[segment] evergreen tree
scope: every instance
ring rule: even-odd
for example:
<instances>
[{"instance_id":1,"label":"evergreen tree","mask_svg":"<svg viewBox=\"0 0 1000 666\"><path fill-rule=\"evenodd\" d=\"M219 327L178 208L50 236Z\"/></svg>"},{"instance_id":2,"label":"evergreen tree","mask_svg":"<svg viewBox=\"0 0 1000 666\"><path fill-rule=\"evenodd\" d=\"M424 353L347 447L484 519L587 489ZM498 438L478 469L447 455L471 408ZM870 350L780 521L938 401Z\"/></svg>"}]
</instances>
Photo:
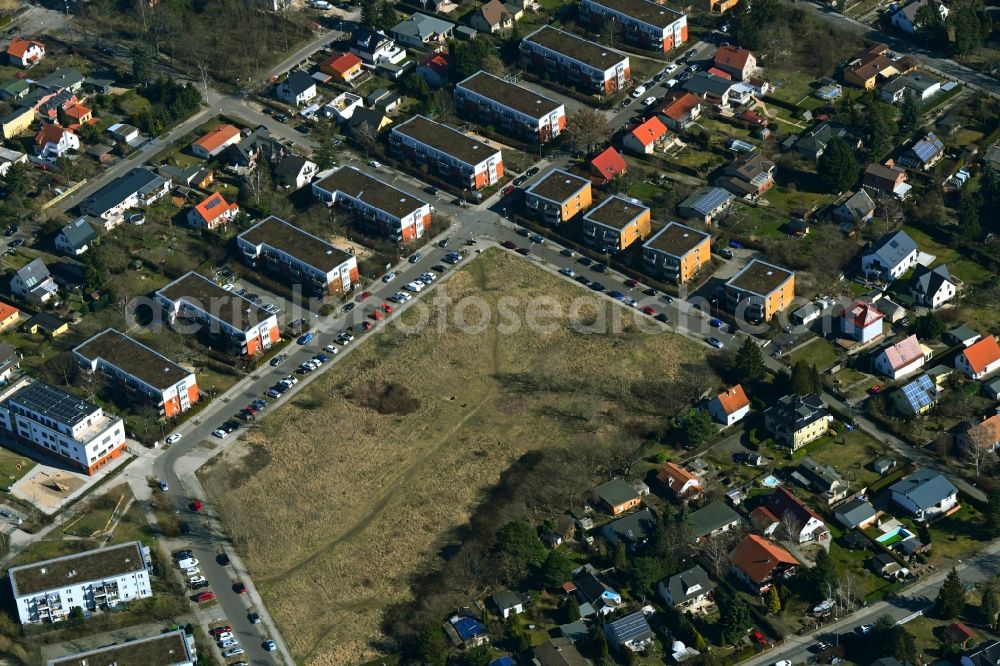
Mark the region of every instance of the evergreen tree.
<instances>
[{"instance_id":1,"label":"evergreen tree","mask_svg":"<svg viewBox=\"0 0 1000 666\"><path fill-rule=\"evenodd\" d=\"M994 538L1000 536L1000 486L996 486L987 494L986 525L990 536Z\"/></svg>"},{"instance_id":2,"label":"evergreen tree","mask_svg":"<svg viewBox=\"0 0 1000 666\"><path fill-rule=\"evenodd\" d=\"M953 17L955 40L954 49L956 53L964 55L975 53L982 47L985 36L984 23L978 11L969 1L961 4L957 4Z\"/></svg>"},{"instance_id":3,"label":"evergreen tree","mask_svg":"<svg viewBox=\"0 0 1000 666\"><path fill-rule=\"evenodd\" d=\"M628 562L627 562L625 546L623 542L619 541L615 546L613 551L612 562L613 567L617 570L622 571L626 569Z\"/></svg>"},{"instance_id":4,"label":"evergreen tree","mask_svg":"<svg viewBox=\"0 0 1000 666\"><path fill-rule=\"evenodd\" d=\"M717 433L717 429L711 418L706 411L698 409L692 408L679 417L678 422L684 441L692 447L697 447L702 445L710 438Z\"/></svg>"},{"instance_id":5,"label":"evergreen tree","mask_svg":"<svg viewBox=\"0 0 1000 666\"><path fill-rule=\"evenodd\" d=\"M776 586L772 585L769 591L767 601L767 606L769 614L776 614L780 612L782 607L781 600Z\"/></svg>"},{"instance_id":6,"label":"evergreen tree","mask_svg":"<svg viewBox=\"0 0 1000 666\"><path fill-rule=\"evenodd\" d=\"M895 625L880 632L878 641L879 651L882 657L892 657L904 663L918 663L916 646L913 636L909 634L903 625Z\"/></svg>"},{"instance_id":7,"label":"evergreen tree","mask_svg":"<svg viewBox=\"0 0 1000 666\"><path fill-rule=\"evenodd\" d=\"M700 652L705 652L708 648L707 642L701 633L697 629L693 629L694 639L692 643L694 649Z\"/></svg>"},{"instance_id":8,"label":"evergreen tree","mask_svg":"<svg viewBox=\"0 0 1000 666\"><path fill-rule=\"evenodd\" d=\"M899 127L901 134L906 135L912 134L920 124L922 113L922 108L919 100L916 95L908 91L905 96L900 111Z\"/></svg>"},{"instance_id":9,"label":"evergreen tree","mask_svg":"<svg viewBox=\"0 0 1000 666\"><path fill-rule=\"evenodd\" d=\"M140 85L145 86L152 80L154 71L154 55L150 46L144 42L133 47L131 51L132 63L132 76L134 81Z\"/></svg>"},{"instance_id":10,"label":"evergreen tree","mask_svg":"<svg viewBox=\"0 0 1000 666\"><path fill-rule=\"evenodd\" d=\"M629 578L633 596L654 597L656 583L666 575L667 571L658 557L639 557L633 561L629 569Z\"/></svg>"},{"instance_id":11,"label":"evergreen tree","mask_svg":"<svg viewBox=\"0 0 1000 666\"><path fill-rule=\"evenodd\" d=\"M958 616L964 608L966 596L963 584L955 568L952 568L945 580L939 592L936 602L936 609L937 613L941 619L949 620Z\"/></svg>"},{"instance_id":12,"label":"evergreen tree","mask_svg":"<svg viewBox=\"0 0 1000 666\"><path fill-rule=\"evenodd\" d=\"M464 656L464 662L465 666L488 666L492 660L492 649L487 645L479 645L467 650Z\"/></svg>"},{"instance_id":13,"label":"evergreen tree","mask_svg":"<svg viewBox=\"0 0 1000 666\"><path fill-rule=\"evenodd\" d=\"M839 575L837 571L836 564L826 549L820 549L809 575L813 596L817 601L826 599L831 597L833 592L837 590Z\"/></svg>"},{"instance_id":14,"label":"evergreen tree","mask_svg":"<svg viewBox=\"0 0 1000 666\"><path fill-rule=\"evenodd\" d=\"M30 186L29 176L30 168L26 163L15 163L10 165L5 181L7 191L12 197L22 198L27 194Z\"/></svg>"},{"instance_id":15,"label":"evergreen tree","mask_svg":"<svg viewBox=\"0 0 1000 666\"><path fill-rule=\"evenodd\" d=\"M858 178L859 167L851 147L840 137L835 137L830 140L818 161L817 170L822 181L830 192L838 193L853 187Z\"/></svg>"},{"instance_id":16,"label":"evergreen tree","mask_svg":"<svg viewBox=\"0 0 1000 666\"><path fill-rule=\"evenodd\" d=\"M507 524L497 532L494 549L497 554L507 556L515 569L523 575L529 566L539 564L545 556L545 550L532 527L524 521L514 521Z\"/></svg>"},{"instance_id":17,"label":"evergreen tree","mask_svg":"<svg viewBox=\"0 0 1000 666\"><path fill-rule=\"evenodd\" d=\"M819 387L815 384L812 368L804 359L797 360L792 368L791 381L791 386L792 392L802 396L818 392Z\"/></svg>"},{"instance_id":18,"label":"evergreen tree","mask_svg":"<svg viewBox=\"0 0 1000 666\"><path fill-rule=\"evenodd\" d=\"M938 340L943 336L947 329L945 324L936 312L930 311L923 315L917 318L914 323L914 331L920 338L932 340Z\"/></svg>"},{"instance_id":19,"label":"evergreen tree","mask_svg":"<svg viewBox=\"0 0 1000 666\"><path fill-rule=\"evenodd\" d=\"M723 631L723 640L730 644L736 644L752 625L752 620L749 609L745 601L738 594L727 598L723 606L721 619Z\"/></svg>"},{"instance_id":20,"label":"evergreen tree","mask_svg":"<svg viewBox=\"0 0 1000 666\"><path fill-rule=\"evenodd\" d=\"M571 565L562 550L556 549L549 552L544 561L541 568L541 579L544 585L549 588L557 588L570 578Z\"/></svg>"},{"instance_id":21,"label":"evergreen tree","mask_svg":"<svg viewBox=\"0 0 1000 666\"><path fill-rule=\"evenodd\" d=\"M966 238L970 240L978 240L982 235L982 227L980 222L980 218L982 206L982 198L980 193L970 188L964 188L962 192L960 199L958 214L958 223L960 233Z\"/></svg>"},{"instance_id":22,"label":"evergreen tree","mask_svg":"<svg viewBox=\"0 0 1000 666\"><path fill-rule=\"evenodd\" d=\"M432 623L425 626L416 638L415 651L421 663L431 666L445 666L447 659L447 648L444 635L440 627Z\"/></svg>"},{"instance_id":23,"label":"evergreen tree","mask_svg":"<svg viewBox=\"0 0 1000 666\"><path fill-rule=\"evenodd\" d=\"M992 582L986 584L982 591L980 609L983 616L984 623L990 627L994 627L997 621L997 617L1000 612L1000 601L997 596L996 585Z\"/></svg>"},{"instance_id":24,"label":"evergreen tree","mask_svg":"<svg viewBox=\"0 0 1000 666\"><path fill-rule=\"evenodd\" d=\"M740 382L753 382L762 379L766 374L766 368L760 348L751 338L747 337L742 344L736 355L734 366L735 372Z\"/></svg>"},{"instance_id":25,"label":"evergreen tree","mask_svg":"<svg viewBox=\"0 0 1000 666\"><path fill-rule=\"evenodd\" d=\"M566 615L567 623L577 622L581 617L579 603L575 594L570 594L566 603Z\"/></svg>"},{"instance_id":26,"label":"evergreen tree","mask_svg":"<svg viewBox=\"0 0 1000 666\"><path fill-rule=\"evenodd\" d=\"M328 170L335 165L337 152L333 142L335 134L332 124L324 122L319 124L318 129L315 135L317 145L316 149L313 153L313 160L320 171Z\"/></svg>"},{"instance_id":27,"label":"evergreen tree","mask_svg":"<svg viewBox=\"0 0 1000 666\"><path fill-rule=\"evenodd\" d=\"M929 2L917 10L915 17L916 34L926 48L939 51L944 51L948 49L949 42L947 26L941 16L936 2Z\"/></svg>"}]
</instances>

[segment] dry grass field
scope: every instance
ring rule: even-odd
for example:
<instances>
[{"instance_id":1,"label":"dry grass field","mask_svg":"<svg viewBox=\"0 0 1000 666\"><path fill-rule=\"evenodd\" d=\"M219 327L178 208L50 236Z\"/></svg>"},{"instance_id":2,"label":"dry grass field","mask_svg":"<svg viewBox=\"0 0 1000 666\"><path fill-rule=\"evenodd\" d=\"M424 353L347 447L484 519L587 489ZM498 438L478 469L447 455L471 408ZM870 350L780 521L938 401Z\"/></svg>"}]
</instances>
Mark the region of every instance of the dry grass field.
<instances>
[{"instance_id":1,"label":"dry grass field","mask_svg":"<svg viewBox=\"0 0 1000 666\"><path fill-rule=\"evenodd\" d=\"M476 334L440 324L454 315L455 307L435 311L419 333L392 326L353 343L359 347L316 382L269 415L239 443L202 472L202 479L298 662L322 666L359 663L373 656L382 637L380 623L385 606L408 599L410 575L436 568L450 528L466 523L473 508L514 461L530 450L571 446L585 438L610 445L660 426L678 405L634 398L635 386L650 387L688 373L696 381L714 381L702 347L673 334L643 334L632 325L616 335L582 334L567 326L574 321L592 322L599 306L591 305L549 321L551 331L500 332L496 325L498 300L512 295L521 303L501 306L521 318L529 298L543 294L567 309L573 298L584 297L608 311L632 314L502 251L489 251L449 278L422 299L479 297L493 309L493 322ZM420 316L413 307L402 314L402 324L413 324ZM466 322L475 323L477 310L467 309ZM582 490L593 480L581 479Z\"/></svg>"}]
</instances>

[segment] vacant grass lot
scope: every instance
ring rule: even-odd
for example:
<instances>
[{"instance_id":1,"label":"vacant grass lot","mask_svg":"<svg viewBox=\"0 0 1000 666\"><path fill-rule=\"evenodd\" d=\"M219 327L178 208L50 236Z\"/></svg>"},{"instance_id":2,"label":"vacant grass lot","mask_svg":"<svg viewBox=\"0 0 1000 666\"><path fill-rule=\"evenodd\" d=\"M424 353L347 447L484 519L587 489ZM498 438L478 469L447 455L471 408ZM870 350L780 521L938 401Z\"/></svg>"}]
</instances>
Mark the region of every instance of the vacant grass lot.
<instances>
[{"instance_id":1,"label":"vacant grass lot","mask_svg":"<svg viewBox=\"0 0 1000 666\"><path fill-rule=\"evenodd\" d=\"M366 340L337 367L262 421L202 475L212 503L217 507L299 664L354 664L374 654L382 636L379 621L387 604L408 600L413 576L437 569L451 529L467 523L473 509L512 463L528 451L561 447L585 452L644 435L678 406L630 397L637 386L670 381L683 374L710 377L702 348L673 334L647 335L632 328L616 335L587 335L569 329L569 321L589 321L596 309L586 306L577 314L549 318L550 331L499 332L495 322L472 334L448 325L463 313L470 324L479 321L476 309L454 306L467 296L481 300L495 315L500 298L517 298L513 306L501 308L523 323L528 299L544 294L567 310L572 299L590 294L533 267L529 262L492 250L452 276L414 306L447 296L452 304L432 312L425 327L407 334L394 325ZM408 328L420 318L416 307L401 315ZM579 491L585 490L595 479L581 478Z\"/></svg>"}]
</instances>

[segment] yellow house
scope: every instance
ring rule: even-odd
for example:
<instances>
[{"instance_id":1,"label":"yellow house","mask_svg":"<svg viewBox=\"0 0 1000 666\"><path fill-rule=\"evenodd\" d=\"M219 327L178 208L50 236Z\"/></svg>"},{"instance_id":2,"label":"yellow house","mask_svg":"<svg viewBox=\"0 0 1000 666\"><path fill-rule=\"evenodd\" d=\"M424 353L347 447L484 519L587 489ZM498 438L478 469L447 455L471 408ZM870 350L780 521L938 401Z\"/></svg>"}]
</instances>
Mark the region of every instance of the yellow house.
<instances>
[{"instance_id":1,"label":"yellow house","mask_svg":"<svg viewBox=\"0 0 1000 666\"><path fill-rule=\"evenodd\" d=\"M814 394L803 396L791 394L781 398L773 405L765 410L765 427L774 437L776 441L794 451L828 433L833 418L818 395Z\"/></svg>"},{"instance_id":2,"label":"yellow house","mask_svg":"<svg viewBox=\"0 0 1000 666\"><path fill-rule=\"evenodd\" d=\"M757 259L754 259L725 284L725 293L727 308L751 322L769 321L774 315L791 305L794 297L795 276L794 272Z\"/></svg>"},{"instance_id":3,"label":"yellow house","mask_svg":"<svg viewBox=\"0 0 1000 666\"><path fill-rule=\"evenodd\" d=\"M676 222L671 222L642 245L644 266L654 277L662 277L678 284L683 284L691 280L703 266L708 265L711 260L711 236L707 233Z\"/></svg>"},{"instance_id":4,"label":"yellow house","mask_svg":"<svg viewBox=\"0 0 1000 666\"><path fill-rule=\"evenodd\" d=\"M607 252L619 252L626 249L634 242L644 240L651 235L651 210L634 199L628 199L616 195L607 199L594 209L585 214L583 221L584 241Z\"/></svg>"},{"instance_id":5,"label":"yellow house","mask_svg":"<svg viewBox=\"0 0 1000 666\"><path fill-rule=\"evenodd\" d=\"M843 71L844 82L869 90L874 89L880 80L886 80L901 73L897 62L890 59L886 54L889 49L885 44L877 43L856 55Z\"/></svg>"},{"instance_id":6,"label":"yellow house","mask_svg":"<svg viewBox=\"0 0 1000 666\"><path fill-rule=\"evenodd\" d=\"M43 312L34 315L24 323L21 330L26 333L33 335L41 335L50 338L55 338L64 334L69 331L69 323L58 318Z\"/></svg>"},{"instance_id":7,"label":"yellow house","mask_svg":"<svg viewBox=\"0 0 1000 666\"><path fill-rule=\"evenodd\" d=\"M13 306L3 302L0 302L0 332L5 331L18 323L20 319L20 310Z\"/></svg>"},{"instance_id":8,"label":"yellow house","mask_svg":"<svg viewBox=\"0 0 1000 666\"><path fill-rule=\"evenodd\" d=\"M0 120L2 127L3 138L10 139L28 130L32 124L35 116L35 111L31 108L25 108L23 109L17 109Z\"/></svg>"},{"instance_id":9,"label":"yellow house","mask_svg":"<svg viewBox=\"0 0 1000 666\"><path fill-rule=\"evenodd\" d=\"M525 191L525 204L527 209L536 213L547 224L559 224L567 221L579 213L589 208L592 203L592 190L590 180L559 169L554 169Z\"/></svg>"}]
</instances>

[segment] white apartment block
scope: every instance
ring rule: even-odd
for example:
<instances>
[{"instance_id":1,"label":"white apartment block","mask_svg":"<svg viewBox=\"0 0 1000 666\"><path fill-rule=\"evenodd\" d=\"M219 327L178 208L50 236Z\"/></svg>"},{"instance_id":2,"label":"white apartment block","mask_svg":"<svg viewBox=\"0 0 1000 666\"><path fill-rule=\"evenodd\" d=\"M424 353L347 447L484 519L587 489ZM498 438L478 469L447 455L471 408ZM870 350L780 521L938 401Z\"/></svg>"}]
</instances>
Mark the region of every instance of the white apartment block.
<instances>
[{"instance_id":1,"label":"white apartment block","mask_svg":"<svg viewBox=\"0 0 1000 666\"><path fill-rule=\"evenodd\" d=\"M431 220L431 210L428 204L352 167L342 167L315 181L312 185L313 197L330 205L338 205L356 213L361 220L369 223L374 227L373 231L380 231L396 241L409 242L422 237Z\"/></svg>"},{"instance_id":2,"label":"white apartment block","mask_svg":"<svg viewBox=\"0 0 1000 666\"><path fill-rule=\"evenodd\" d=\"M433 121L421 115L417 115L392 128L389 138L390 147L418 163L427 162L434 165L439 175L461 187L476 190L480 190L499 181L503 174L503 167L501 151L448 126Z\"/></svg>"},{"instance_id":3,"label":"white apartment block","mask_svg":"<svg viewBox=\"0 0 1000 666\"><path fill-rule=\"evenodd\" d=\"M544 143L559 136L566 124L565 106L535 92L483 71L479 71L457 84L454 93L457 109L487 124L495 124L501 131L533 141Z\"/></svg>"},{"instance_id":4,"label":"white apartment block","mask_svg":"<svg viewBox=\"0 0 1000 666\"><path fill-rule=\"evenodd\" d=\"M134 665L147 666L194 666L196 659L196 649L193 637L187 636L183 628L169 632L110 645L48 660L45 666L105 666L109 665L124 666Z\"/></svg>"},{"instance_id":5,"label":"white apartment block","mask_svg":"<svg viewBox=\"0 0 1000 666\"><path fill-rule=\"evenodd\" d=\"M105 414L101 407L89 403L43 382L25 377L7 388L0 396L0 427L47 454L63 459L82 471L91 474L121 454L126 449L123 419Z\"/></svg>"},{"instance_id":6,"label":"white apartment block","mask_svg":"<svg viewBox=\"0 0 1000 666\"><path fill-rule=\"evenodd\" d=\"M153 593L150 585L148 551L140 542L135 541L114 546L92 550L11 568L8 573L19 618L22 624L57 622L67 618L75 607L87 612L113 608L121 603L151 597Z\"/></svg>"}]
</instances>

